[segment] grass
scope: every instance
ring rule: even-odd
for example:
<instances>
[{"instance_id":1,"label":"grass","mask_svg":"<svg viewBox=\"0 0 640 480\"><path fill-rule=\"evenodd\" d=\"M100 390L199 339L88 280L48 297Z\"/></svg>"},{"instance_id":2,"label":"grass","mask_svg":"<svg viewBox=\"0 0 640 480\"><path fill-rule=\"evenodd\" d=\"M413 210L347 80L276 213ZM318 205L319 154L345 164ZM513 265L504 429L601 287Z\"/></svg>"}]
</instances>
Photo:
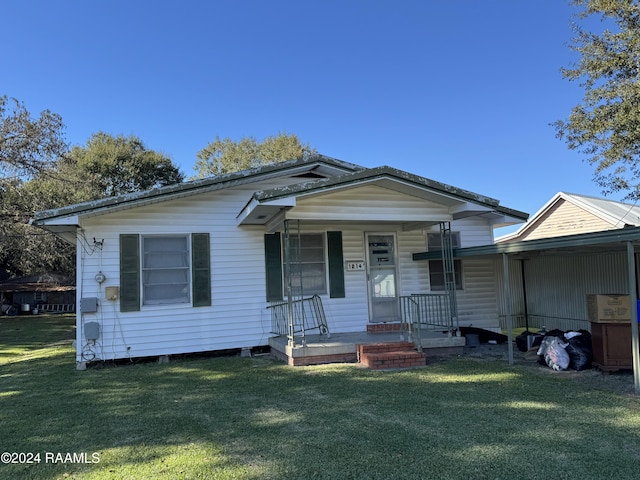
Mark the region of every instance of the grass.
<instances>
[{"instance_id":1,"label":"grass","mask_svg":"<svg viewBox=\"0 0 640 480\"><path fill-rule=\"evenodd\" d=\"M182 358L167 364L144 362L76 371L72 347L73 319L67 316L41 316L33 317L0 317L0 452L40 452L41 463L0 465L0 478L25 479L277 479L531 479L549 476L568 479L637 478L640 461L640 396L631 394L632 376L603 376L594 372L556 372L530 364L509 365L503 361L467 357L436 361L424 368L391 372L370 371L351 364L290 368L268 357ZM98 458L99 463L45 462L46 454L85 454L88 461Z\"/></svg>"}]
</instances>

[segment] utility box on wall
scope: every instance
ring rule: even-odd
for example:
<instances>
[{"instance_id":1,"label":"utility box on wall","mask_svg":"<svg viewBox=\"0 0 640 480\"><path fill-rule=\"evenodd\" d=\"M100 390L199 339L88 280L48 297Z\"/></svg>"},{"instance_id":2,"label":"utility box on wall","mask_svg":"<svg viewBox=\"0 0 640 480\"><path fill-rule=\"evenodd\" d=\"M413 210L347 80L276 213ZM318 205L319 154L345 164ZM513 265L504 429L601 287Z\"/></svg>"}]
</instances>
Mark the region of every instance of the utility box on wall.
<instances>
[{"instance_id":1,"label":"utility box on wall","mask_svg":"<svg viewBox=\"0 0 640 480\"><path fill-rule=\"evenodd\" d=\"M118 300L119 296L119 287L117 286L107 286L109 287L105 287L105 296L108 301L114 301Z\"/></svg>"},{"instance_id":2,"label":"utility box on wall","mask_svg":"<svg viewBox=\"0 0 640 480\"><path fill-rule=\"evenodd\" d=\"M93 313L97 312L98 306L98 297L87 297L82 299L81 297L80 304L81 313Z\"/></svg>"},{"instance_id":3,"label":"utility box on wall","mask_svg":"<svg viewBox=\"0 0 640 480\"><path fill-rule=\"evenodd\" d=\"M99 339L100 333L100 327L98 322L88 322L84 324L84 333L86 340L91 341L95 341Z\"/></svg>"}]
</instances>

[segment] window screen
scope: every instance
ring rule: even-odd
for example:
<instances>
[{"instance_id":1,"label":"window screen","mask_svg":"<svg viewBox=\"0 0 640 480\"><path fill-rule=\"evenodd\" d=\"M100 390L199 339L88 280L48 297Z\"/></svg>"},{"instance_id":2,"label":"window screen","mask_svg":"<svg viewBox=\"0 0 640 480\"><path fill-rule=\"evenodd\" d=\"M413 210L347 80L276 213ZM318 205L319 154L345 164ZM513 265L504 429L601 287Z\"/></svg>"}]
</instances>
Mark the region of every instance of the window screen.
<instances>
[{"instance_id":1,"label":"window screen","mask_svg":"<svg viewBox=\"0 0 640 480\"><path fill-rule=\"evenodd\" d=\"M291 280L293 293L297 295L318 294L326 293L326 268L325 259L324 234L301 234L299 235L290 235L290 248ZM285 276L287 269L286 258L283 254Z\"/></svg>"},{"instance_id":2,"label":"window screen","mask_svg":"<svg viewBox=\"0 0 640 480\"><path fill-rule=\"evenodd\" d=\"M190 303L190 272L188 236L150 236L143 238L142 272L143 294L143 305L186 303Z\"/></svg>"},{"instance_id":3,"label":"window screen","mask_svg":"<svg viewBox=\"0 0 640 480\"><path fill-rule=\"evenodd\" d=\"M429 260L429 272L431 291L445 291L445 280L444 269L442 260ZM440 233L427 233L428 251L442 251L442 245ZM460 260L454 260L454 269L456 288L458 290L462 290L462 264ZM460 244L460 239L459 232L451 232L452 248L459 248Z\"/></svg>"}]
</instances>

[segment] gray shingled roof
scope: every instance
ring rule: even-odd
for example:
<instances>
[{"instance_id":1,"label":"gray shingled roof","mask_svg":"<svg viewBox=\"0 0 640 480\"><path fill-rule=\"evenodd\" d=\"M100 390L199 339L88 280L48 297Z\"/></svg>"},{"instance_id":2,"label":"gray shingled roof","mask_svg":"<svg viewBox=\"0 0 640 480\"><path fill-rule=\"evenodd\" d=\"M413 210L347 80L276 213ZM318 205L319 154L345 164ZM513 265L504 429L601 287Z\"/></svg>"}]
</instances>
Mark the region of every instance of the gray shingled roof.
<instances>
[{"instance_id":1,"label":"gray shingled roof","mask_svg":"<svg viewBox=\"0 0 640 480\"><path fill-rule=\"evenodd\" d=\"M250 183L285 170L294 170L299 167L307 169L319 165L324 165L348 172L365 169L363 167L347 162L322 155L317 155L307 160L292 160L246 170L157 188L149 190L95 200L43 211L36 212L32 221L37 225L55 218L121 208L128 204L150 203L175 198L183 197L245 183Z\"/></svg>"},{"instance_id":2,"label":"gray shingled roof","mask_svg":"<svg viewBox=\"0 0 640 480\"><path fill-rule=\"evenodd\" d=\"M227 174L119 196L101 199L35 213L33 224L42 225L53 219L111 211L193 195L241 184L250 183L287 171L294 173L298 168L302 172L322 166L338 170L343 174L319 180L312 180L293 185L256 192L253 197L259 201L271 200L303 194L319 192L332 188L336 188L384 178L449 197L458 201L464 201L487 207L497 213L510 216L524 221L529 217L526 213L500 206L498 200L393 168L387 166L372 168L367 168L325 156L319 155L307 160L295 160Z\"/></svg>"}]
</instances>

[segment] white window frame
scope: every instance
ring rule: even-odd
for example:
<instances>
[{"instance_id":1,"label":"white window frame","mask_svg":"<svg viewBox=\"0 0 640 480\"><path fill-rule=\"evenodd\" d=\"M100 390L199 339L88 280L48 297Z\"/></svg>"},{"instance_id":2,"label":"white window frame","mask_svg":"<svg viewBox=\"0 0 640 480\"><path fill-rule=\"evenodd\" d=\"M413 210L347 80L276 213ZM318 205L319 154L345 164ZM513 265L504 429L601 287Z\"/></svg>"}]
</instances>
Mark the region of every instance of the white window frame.
<instances>
[{"instance_id":1,"label":"white window frame","mask_svg":"<svg viewBox=\"0 0 640 480\"><path fill-rule=\"evenodd\" d=\"M147 306L178 304L191 304L192 263L191 258L192 253L191 238L190 234L154 234L152 235L141 235L140 274L142 305ZM147 264L147 255L149 252L146 242L155 239L184 239L186 249L178 251L174 250L165 252L165 256L172 254L177 256L182 254L186 265L162 266L151 266ZM180 276L179 272L182 272L184 276L180 282L165 283L165 293L171 293L171 286L175 287L181 285L181 295L168 296L158 295L158 291L154 296L149 295L148 289L155 287L162 289L162 283L154 284L147 279L155 273L160 274L163 272L173 271L176 278Z\"/></svg>"}]
</instances>

